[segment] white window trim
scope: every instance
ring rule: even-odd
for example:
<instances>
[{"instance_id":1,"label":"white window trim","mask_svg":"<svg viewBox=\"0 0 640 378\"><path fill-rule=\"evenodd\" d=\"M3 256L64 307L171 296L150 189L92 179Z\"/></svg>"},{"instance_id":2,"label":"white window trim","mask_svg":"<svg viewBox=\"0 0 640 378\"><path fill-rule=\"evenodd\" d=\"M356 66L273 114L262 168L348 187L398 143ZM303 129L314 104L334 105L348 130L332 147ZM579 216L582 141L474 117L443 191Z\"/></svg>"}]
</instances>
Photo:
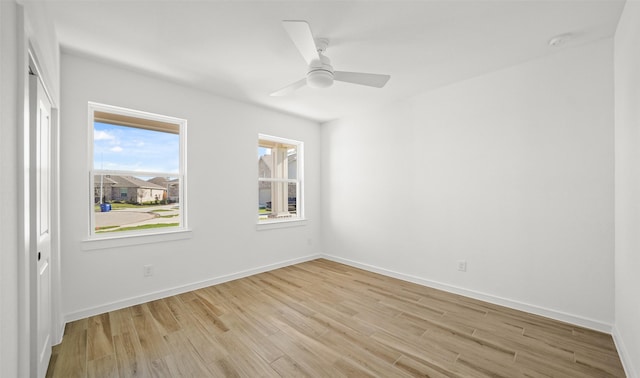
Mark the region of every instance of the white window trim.
<instances>
[{"instance_id":1,"label":"white window trim","mask_svg":"<svg viewBox=\"0 0 640 378\"><path fill-rule=\"evenodd\" d=\"M264 221L260 223L256 224L256 230L260 231L264 230L279 229L283 228L300 227L307 225L307 219L289 219L287 220L282 220Z\"/></svg>"},{"instance_id":2,"label":"white window trim","mask_svg":"<svg viewBox=\"0 0 640 378\"><path fill-rule=\"evenodd\" d=\"M168 241L190 239L192 236L192 231L188 229L183 229L171 228L160 233L156 232L152 233L135 233L137 232L125 233L122 235L109 235L104 237L82 240L82 250L89 251L94 250L115 248L145 244L160 243Z\"/></svg>"},{"instance_id":3,"label":"white window trim","mask_svg":"<svg viewBox=\"0 0 640 378\"><path fill-rule=\"evenodd\" d=\"M87 197L89 214L88 231L88 236L83 242L83 249L88 250L149 243L189 238L192 231L188 228L187 215L187 153L186 149L187 129L187 120L179 118L152 113L121 107L93 102L88 102L87 120L88 124L88 172L89 176ZM180 161L179 172L174 175L180 178L179 188L180 198L180 226L173 227L114 233L95 233L94 200L94 115L95 111L111 113L175 124L179 125L180 145ZM153 176L166 175L166 172L134 172L138 175L148 175ZM122 174L124 172L101 170L103 172L108 172L114 174Z\"/></svg>"},{"instance_id":4,"label":"white window trim","mask_svg":"<svg viewBox=\"0 0 640 378\"><path fill-rule=\"evenodd\" d=\"M257 230L264 230L277 228L294 227L306 225L305 211L304 176L304 142L296 140L260 133L258 136L258 144L260 140L267 140L278 143L295 145L297 150L297 179L290 179L284 180L280 179L258 178L258 182L262 181L273 182L288 182L297 183L296 206L297 216L294 218L285 218L269 220L256 220Z\"/></svg>"}]
</instances>

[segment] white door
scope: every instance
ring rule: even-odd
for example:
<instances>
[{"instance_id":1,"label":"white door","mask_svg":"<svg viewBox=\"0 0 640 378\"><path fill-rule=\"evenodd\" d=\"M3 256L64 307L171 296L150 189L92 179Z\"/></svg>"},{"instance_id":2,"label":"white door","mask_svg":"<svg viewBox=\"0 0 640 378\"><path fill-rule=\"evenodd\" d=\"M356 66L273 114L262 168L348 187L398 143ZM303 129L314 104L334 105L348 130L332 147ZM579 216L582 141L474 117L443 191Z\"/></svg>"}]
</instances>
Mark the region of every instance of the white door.
<instances>
[{"instance_id":1,"label":"white door","mask_svg":"<svg viewBox=\"0 0 640 378\"><path fill-rule=\"evenodd\" d=\"M32 206L31 228L32 238L36 247L35 251L36 255L31 258L31 328L32 363L37 364L37 377L45 377L51 355L52 344L51 287L51 237L50 233L51 185L50 169L51 153L51 104L40 80L36 75L30 75L30 120L31 128L30 132L31 144L31 187L30 199Z\"/></svg>"}]
</instances>

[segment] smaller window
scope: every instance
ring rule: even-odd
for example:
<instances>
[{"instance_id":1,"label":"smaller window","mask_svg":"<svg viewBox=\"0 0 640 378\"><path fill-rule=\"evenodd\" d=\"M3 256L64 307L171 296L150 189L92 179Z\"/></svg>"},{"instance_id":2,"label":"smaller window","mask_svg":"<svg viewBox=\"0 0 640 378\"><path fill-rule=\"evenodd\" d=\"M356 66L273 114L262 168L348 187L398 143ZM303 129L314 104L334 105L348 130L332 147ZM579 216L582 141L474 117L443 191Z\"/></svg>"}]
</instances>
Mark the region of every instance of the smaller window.
<instances>
[{"instance_id":1,"label":"smaller window","mask_svg":"<svg viewBox=\"0 0 640 378\"><path fill-rule=\"evenodd\" d=\"M302 193L303 185L303 142L260 134L258 144L258 223L278 222L299 220L303 219L303 197Z\"/></svg>"}]
</instances>

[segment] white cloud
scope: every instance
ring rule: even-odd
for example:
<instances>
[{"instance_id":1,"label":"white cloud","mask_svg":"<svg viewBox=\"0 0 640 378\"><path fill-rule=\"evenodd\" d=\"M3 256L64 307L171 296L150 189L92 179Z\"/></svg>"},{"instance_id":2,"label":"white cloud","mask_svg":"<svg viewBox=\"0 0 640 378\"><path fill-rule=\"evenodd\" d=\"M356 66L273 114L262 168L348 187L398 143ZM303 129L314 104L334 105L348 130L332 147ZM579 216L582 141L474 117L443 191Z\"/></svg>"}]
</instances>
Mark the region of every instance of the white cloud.
<instances>
[{"instance_id":1,"label":"white cloud","mask_svg":"<svg viewBox=\"0 0 640 378\"><path fill-rule=\"evenodd\" d=\"M109 149L111 150L109 151L114 152L120 152L124 150L119 146L115 146Z\"/></svg>"},{"instance_id":2,"label":"white cloud","mask_svg":"<svg viewBox=\"0 0 640 378\"><path fill-rule=\"evenodd\" d=\"M94 133L94 140L111 140L115 139L115 136L105 131L99 130L95 130Z\"/></svg>"}]
</instances>

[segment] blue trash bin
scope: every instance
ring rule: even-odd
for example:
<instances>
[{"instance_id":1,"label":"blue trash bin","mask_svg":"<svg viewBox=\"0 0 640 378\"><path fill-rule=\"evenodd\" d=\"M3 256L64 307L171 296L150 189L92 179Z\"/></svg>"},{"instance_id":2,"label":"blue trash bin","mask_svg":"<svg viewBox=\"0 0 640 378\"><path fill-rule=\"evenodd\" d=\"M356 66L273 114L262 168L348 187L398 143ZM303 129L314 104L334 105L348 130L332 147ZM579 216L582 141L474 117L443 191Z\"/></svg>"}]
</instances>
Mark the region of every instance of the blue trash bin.
<instances>
[{"instance_id":1,"label":"blue trash bin","mask_svg":"<svg viewBox=\"0 0 640 378\"><path fill-rule=\"evenodd\" d=\"M108 203L104 203L100 205L101 212L107 212L111 211L111 204Z\"/></svg>"}]
</instances>

